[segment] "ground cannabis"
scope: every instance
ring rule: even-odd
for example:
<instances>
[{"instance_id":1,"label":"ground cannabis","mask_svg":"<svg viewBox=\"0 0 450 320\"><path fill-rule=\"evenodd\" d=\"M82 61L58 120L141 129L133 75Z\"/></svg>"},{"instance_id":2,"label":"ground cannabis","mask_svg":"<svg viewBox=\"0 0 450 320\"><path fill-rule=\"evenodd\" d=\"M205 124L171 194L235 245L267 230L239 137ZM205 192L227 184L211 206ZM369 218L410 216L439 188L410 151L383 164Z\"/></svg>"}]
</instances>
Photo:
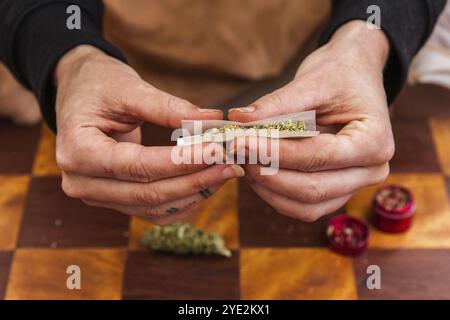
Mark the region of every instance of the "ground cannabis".
<instances>
[{"instance_id":1,"label":"ground cannabis","mask_svg":"<svg viewBox=\"0 0 450 320\"><path fill-rule=\"evenodd\" d=\"M248 127L238 125L234 124L229 124L224 126L220 128L213 128L211 133L223 133L230 132L234 131L238 129L246 130L250 129L261 130L275 130L282 131L301 132L306 130L304 121L300 121L286 120L288 121L283 121L271 124L260 125L256 125Z\"/></svg>"},{"instance_id":2,"label":"ground cannabis","mask_svg":"<svg viewBox=\"0 0 450 320\"><path fill-rule=\"evenodd\" d=\"M157 251L171 252L178 254L187 254L191 253L198 254L216 254L231 258L231 251L226 248L224 240L218 234L208 234L202 230L196 229L187 223L177 223L167 226L154 228L146 231L143 235L141 241L143 245Z\"/></svg>"}]
</instances>

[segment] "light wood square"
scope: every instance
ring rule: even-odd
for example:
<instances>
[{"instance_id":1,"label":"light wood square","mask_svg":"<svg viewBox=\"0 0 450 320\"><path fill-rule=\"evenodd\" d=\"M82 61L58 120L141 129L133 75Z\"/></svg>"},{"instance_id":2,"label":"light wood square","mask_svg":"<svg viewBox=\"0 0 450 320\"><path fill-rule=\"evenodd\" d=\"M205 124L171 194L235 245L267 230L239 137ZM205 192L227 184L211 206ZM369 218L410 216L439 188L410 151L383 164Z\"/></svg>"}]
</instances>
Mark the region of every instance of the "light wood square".
<instances>
[{"instance_id":1,"label":"light wood square","mask_svg":"<svg viewBox=\"0 0 450 320\"><path fill-rule=\"evenodd\" d=\"M15 254L11 268L5 299L121 299L122 282L126 251L118 249L18 249ZM67 268L72 265L79 266L81 271L81 290L69 290L66 283L69 276L66 272Z\"/></svg>"},{"instance_id":2,"label":"light wood square","mask_svg":"<svg viewBox=\"0 0 450 320\"><path fill-rule=\"evenodd\" d=\"M268 249L241 249L241 266L240 270L241 284L241 295L243 299L315 299L356 299L357 295L353 270L352 259L338 255L327 249L319 248L282 248Z\"/></svg>"},{"instance_id":3,"label":"light wood square","mask_svg":"<svg viewBox=\"0 0 450 320\"><path fill-rule=\"evenodd\" d=\"M373 227L373 200L374 194L380 185L367 188L357 194L351 199L347 205L347 212L351 215L363 219L370 225L371 233L369 245L372 248L450 248L450 206L444 178L438 174L395 174L390 176L386 182L381 185L397 184L398 184L410 189L416 199L417 209L411 228L407 232L400 234L392 234L384 233Z\"/></svg>"},{"instance_id":4,"label":"light wood square","mask_svg":"<svg viewBox=\"0 0 450 320\"><path fill-rule=\"evenodd\" d=\"M432 134L436 150L440 164L444 173L448 176L450 176L450 118L434 118L430 120L430 126L432 130Z\"/></svg>"},{"instance_id":5,"label":"light wood square","mask_svg":"<svg viewBox=\"0 0 450 320\"><path fill-rule=\"evenodd\" d=\"M61 175L61 171L56 162L56 139L54 134L47 126L43 124L42 126L41 133L34 163L33 170L33 176L57 176Z\"/></svg>"}]
</instances>

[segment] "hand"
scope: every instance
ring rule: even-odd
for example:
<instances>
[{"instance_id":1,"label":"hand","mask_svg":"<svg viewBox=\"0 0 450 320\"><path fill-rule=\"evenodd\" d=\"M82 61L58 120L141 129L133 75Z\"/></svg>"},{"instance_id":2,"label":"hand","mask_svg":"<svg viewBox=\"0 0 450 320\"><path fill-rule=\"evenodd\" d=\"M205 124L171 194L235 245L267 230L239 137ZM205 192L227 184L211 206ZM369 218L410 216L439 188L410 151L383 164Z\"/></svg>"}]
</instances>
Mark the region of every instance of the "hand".
<instances>
[{"instance_id":1,"label":"hand","mask_svg":"<svg viewBox=\"0 0 450 320\"><path fill-rule=\"evenodd\" d=\"M279 213L307 221L313 221L342 207L356 191L369 185L381 182L388 176L389 170L388 164L394 153L394 142L383 83L382 74L389 50L389 42L381 30L368 30L364 22L352 21L341 27L332 38L330 42L310 55L301 65L294 80L286 86L258 100L249 107L231 110L229 118L236 121L249 121L298 112L315 109L317 113L317 123L322 126L341 128L337 134L322 133L318 137L295 140L281 140L279 146L280 171L272 176L262 176L258 165L245 165L246 177L250 185L259 196L274 207Z\"/></svg>"},{"instance_id":2,"label":"hand","mask_svg":"<svg viewBox=\"0 0 450 320\"><path fill-rule=\"evenodd\" d=\"M94 48L89 46L81 46L72 50L61 59L56 69L57 97L56 107L57 119L57 161L63 172L62 187L66 194L72 197L82 199L86 204L113 209L128 214L146 218L157 224L167 224L183 218L194 212L202 200L208 197L229 179L243 175L243 169L238 166L195 164L176 165L171 158L172 147L143 147L140 143L140 125L146 121L173 128L180 128L182 119L222 119L222 112L216 110L200 109L187 101L175 97L159 90L144 82L132 68Z\"/></svg>"},{"instance_id":3,"label":"hand","mask_svg":"<svg viewBox=\"0 0 450 320\"><path fill-rule=\"evenodd\" d=\"M0 64L0 118L4 117L9 118L17 124L22 125L29 126L37 124L41 119L41 115L39 105L32 92L29 91L18 82L4 65Z\"/></svg>"}]
</instances>

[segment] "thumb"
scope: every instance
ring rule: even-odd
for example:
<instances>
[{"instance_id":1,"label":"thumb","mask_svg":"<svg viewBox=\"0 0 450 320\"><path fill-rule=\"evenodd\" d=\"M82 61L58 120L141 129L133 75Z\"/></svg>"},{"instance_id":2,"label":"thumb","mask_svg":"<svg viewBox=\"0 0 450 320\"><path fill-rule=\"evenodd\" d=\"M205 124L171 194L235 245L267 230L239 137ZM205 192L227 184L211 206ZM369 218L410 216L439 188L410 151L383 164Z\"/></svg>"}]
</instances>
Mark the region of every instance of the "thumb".
<instances>
[{"instance_id":1,"label":"thumb","mask_svg":"<svg viewBox=\"0 0 450 320\"><path fill-rule=\"evenodd\" d=\"M233 121L244 122L249 122L287 114L300 112L314 109L314 95L295 87L294 84L290 84L284 87L262 97L246 107L229 109L228 118Z\"/></svg>"},{"instance_id":2,"label":"thumb","mask_svg":"<svg viewBox=\"0 0 450 320\"><path fill-rule=\"evenodd\" d=\"M177 97L146 84L145 86L136 89L127 97L126 104L127 111L135 117L141 120L167 127L176 128L181 128L181 120L218 120L223 119L223 111L216 109L204 109L197 106L186 100Z\"/></svg>"}]
</instances>

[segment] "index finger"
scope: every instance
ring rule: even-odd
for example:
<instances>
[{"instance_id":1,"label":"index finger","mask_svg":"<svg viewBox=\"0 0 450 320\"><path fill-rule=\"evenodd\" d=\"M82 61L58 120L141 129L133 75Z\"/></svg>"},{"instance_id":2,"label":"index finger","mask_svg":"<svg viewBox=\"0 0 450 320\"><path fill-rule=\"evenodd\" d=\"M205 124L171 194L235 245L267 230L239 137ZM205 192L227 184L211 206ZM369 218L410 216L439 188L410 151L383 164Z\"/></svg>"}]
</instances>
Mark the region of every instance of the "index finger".
<instances>
[{"instance_id":1,"label":"index finger","mask_svg":"<svg viewBox=\"0 0 450 320\"><path fill-rule=\"evenodd\" d=\"M316 137L296 141L287 139L281 140L279 144L279 155L280 167L290 169L306 172L310 172L355 167L361 167L379 165L387 162L393 157L393 148L388 141L378 141L373 137L362 138L344 134L322 134Z\"/></svg>"},{"instance_id":2,"label":"index finger","mask_svg":"<svg viewBox=\"0 0 450 320\"><path fill-rule=\"evenodd\" d=\"M57 141L57 161L62 170L80 175L113 178L126 181L149 182L170 177L178 176L199 171L213 163L205 157L210 156L215 159L224 158L223 148L216 144L200 145L185 147L145 147L139 144L124 142L118 142L106 135L97 128L85 128L82 133L78 133L75 141Z\"/></svg>"},{"instance_id":3,"label":"index finger","mask_svg":"<svg viewBox=\"0 0 450 320\"><path fill-rule=\"evenodd\" d=\"M140 85L133 87L132 94L127 95L123 107L125 112L135 118L160 125L165 127L180 128L182 120L219 120L223 119L223 112L219 109L209 109L201 108L184 99L182 99L160 90L142 81Z\"/></svg>"},{"instance_id":4,"label":"index finger","mask_svg":"<svg viewBox=\"0 0 450 320\"><path fill-rule=\"evenodd\" d=\"M311 172L347 168L351 167L380 165L387 162L392 158L394 150L393 143L390 139L380 139L368 134L366 137L363 133L345 134L342 133L334 134L323 133L315 137L300 139L280 139L277 143L273 144L277 149L273 150L272 143L268 142L267 147L263 148L258 144L257 153L266 152L272 159L277 156L280 168L295 170L305 172ZM247 153L252 152L249 144L246 144ZM258 154L258 159L263 155Z\"/></svg>"}]
</instances>

